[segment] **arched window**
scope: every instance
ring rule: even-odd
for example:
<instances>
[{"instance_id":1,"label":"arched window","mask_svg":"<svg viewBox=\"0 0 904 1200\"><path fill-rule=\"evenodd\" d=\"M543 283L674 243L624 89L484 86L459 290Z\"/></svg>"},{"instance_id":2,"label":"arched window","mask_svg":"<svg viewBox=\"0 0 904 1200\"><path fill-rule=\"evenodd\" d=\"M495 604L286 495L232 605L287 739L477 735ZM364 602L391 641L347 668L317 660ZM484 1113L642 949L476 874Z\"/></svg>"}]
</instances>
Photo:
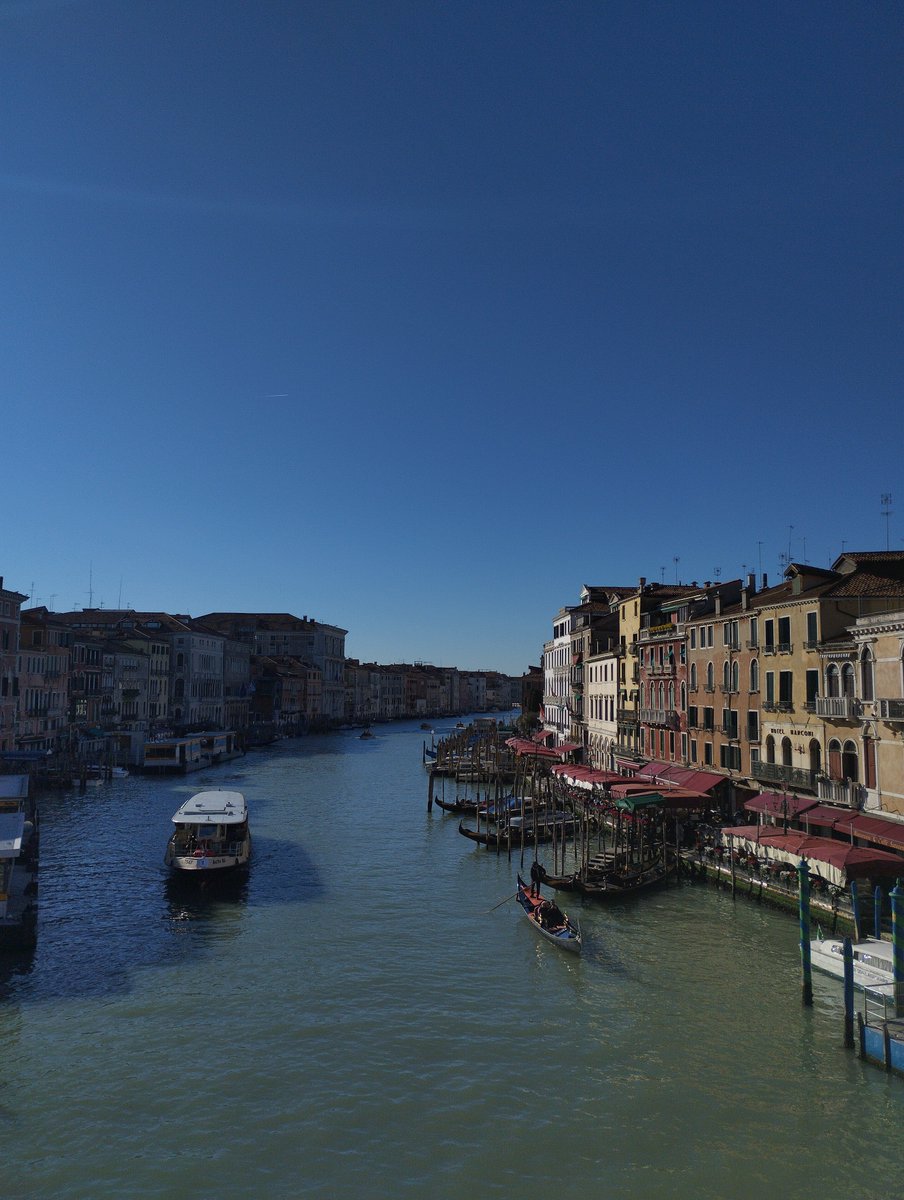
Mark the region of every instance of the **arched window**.
<instances>
[{"instance_id":1,"label":"arched window","mask_svg":"<svg viewBox=\"0 0 904 1200\"><path fill-rule=\"evenodd\" d=\"M692 663L690 667L690 686L691 690L696 691L698 687L697 668L697 663Z\"/></svg>"},{"instance_id":2,"label":"arched window","mask_svg":"<svg viewBox=\"0 0 904 1200\"><path fill-rule=\"evenodd\" d=\"M670 711L675 709L675 692L674 683L670 682L668 688L668 707Z\"/></svg>"},{"instance_id":3,"label":"arched window","mask_svg":"<svg viewBox=\"0 0 904 1200\"><path fill-rule=\"evenodd\" d=\"M712 662L708 662L706 670L706 688L711 691L714 690L714 666Z\"/></svg>"},{"instance_id":4,"label":"arched window","mask_svg":"<svg viewBox=\"0 0 904 1200\"><path fill-rule=\"evenodd\" d=\"M844 743L842 750L842 774L844 779L854 782L859 782L859 759L856 745L853 741L849 740Z\"/></svg>"},{"instance_id":5,"label":"arched window","mask_svg":"<svg viewBox=\"0 0 904 1200\"><path fill-rule=\"evenodd\" d=\"M767 736L765 743L765 748L766 762L771 763L775 763L775 744L773 736L771 734Z\"/></svg>"},{"instance_id":6,"label":"arched window","mask_svg":"<svg viewBox=\"0 0 904 1200\"><path fill-rule=\"evenodd\" d=\"M665 686L664 682L660 682L659 687L659 709L661 710L665 708Z\"/></svg>"},{"instance_id":7,"label":"arched window","mask_svg":"<svg viewBox=\"0 0 904 1200\"><path fill-rule=\"evenodd\" d=\"M646 707L645 697L646 691L646 686L642 681L639 688L639 703L640 707Z\"/></svg>"},{"instance_id":8,"label":"arched window","mask_svg":"<svg viewBox=\"0 0 904 1200\"><path fill-rule=\"evenodd\" d=\"M861 681L861 700L872 701L874 697L874 672L872 652L869 647L864 647L861 653L860 663Z\"/></svg>"},{"instance_id":9,"label":"arched window","mask_svg":"<svg viewBox=\"0 0 904 1200\"><path fill-rule=\"evenodd\" d=\"M682 681L680 694L681 696L681 707L682 711L687 711L687 688L686 683Z\"/></svg>"},{"instance_id":10,"label":"arched window","mask_svg":"<svg viewBox=\"0 0 904 1200\"><path fill-rule=\"evenodd\" d=\"M790 738L784 736L781 743L782 765L787 766L792 766L792 746Z\"/></svg>"},{"instance_id":11,"label":"arched window","mask_svg":"<svg viewBox=\"0 0 904 1200\"><path fill-rule=\"evenodd\" d=\"M759 664L757 659L753 659L750 664L750 692L758 692L760 683L759 676Z\"/></svg>"},{"instance_id":12,"label":"arched window","mask_svg":"<svg viewBox=\"0 0 904 1200\"><path fill-rule=\"evenodd\" d=\"M868 788L874 789L877 785L876 742L870 735L864 735L863 740L863 760L864 764L863 775L864 785Z\"/></svg>"},{"instance_id":13,"label":"arched window","mask_svg":"<svg viewBox=\"0 0 904 1200\"><path fill-rule=\"evenodd\" d=\"M724 690L728 691L730 687L730 664L727 659L723 664L723 669L722 673L723 677L723 686Z\"/></svg>"},{"instance_id":14,"label":"arched window","mask_svg":"<svg viewBox=\"0 0 904 1200\"><path fill-rule=\"evenodd\" d=\"M842 756L841 745L838 740L834 738L830 740L828 747L828 762L829 778L835 781L839 781L843 778L842 771Z\"/></svg>"},{"instance_id":15,"label":"arched window","mask_svg":"<svg viewBox=\"0 0 904 1200\"><path fill-rule=\"evenodd\" d=\"M842 668L841 673L841 696L853 698L855 694L854 679L854 666L850 663L845 663Z\"/></svg>"},{"instance_id":16,"label":"arched window","mask_svg":"<svg viewBox=\"0 0 904 1200\"><path fill-rule=\"evenodd\" d=\"M828 666L826 673L826 693L827 697L839 697L841 693L840 691L839 672L837 665L833 663Z\"/></svg>"},{"instance_id":17,"label":"arched window","mask_svg":"<svg viewBox=\"0 0 904 1200\"><path fill-rule=\"evenodd\" d=\"M809 770L814 774L819 774L821 771L821 748L817 739L811 739L808 749L809 757Z\"/></svg>"},{"instance_id":18,"label":"arched window","mask_svg":"<svg viewBox=\"0 0 904 1200\"><path fill-rule=\"evenodd\" d=\"M732 663L731 670L731 690L735 693L739 692L739 664L736 660Z\"/></svg>"}]
</instances>

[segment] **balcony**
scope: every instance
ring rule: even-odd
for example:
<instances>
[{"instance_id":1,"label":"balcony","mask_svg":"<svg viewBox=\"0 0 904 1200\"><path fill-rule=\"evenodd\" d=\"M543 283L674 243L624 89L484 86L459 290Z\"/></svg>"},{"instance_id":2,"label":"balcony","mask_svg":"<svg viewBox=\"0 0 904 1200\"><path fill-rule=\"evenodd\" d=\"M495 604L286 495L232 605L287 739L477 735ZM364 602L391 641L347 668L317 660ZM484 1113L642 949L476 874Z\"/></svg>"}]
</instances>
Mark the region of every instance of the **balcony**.
<instances>
[{"instance_id":1,"label":"balcony","mask_svg":"<svg viewBox=\"0 0 904 1200\"><path fill-rule=\"evenodd\" d=\"M793 649L792 643L778 643L775 648L777 653L784 654L790 654Z\"/></svg>"},{"instance_id":2,"label":"balcony","mask_svg":"<svg viewBox=\"0 0 904 1200\"><path fill-rule=\"evenodd\" d=\"M616 717L617 723L632 726L637 725L638 716L637 711L633 709L617 708L616 713Z\"/></svg>"},{"instance_id":3,"label":"balcony","mask_svg":"<svg viewBox=\"0 0 904 1200\"><path fill-rule=\"evenodd\" d=\"M840 697L818 697L814 698L816 716L845 720L858 720L862 713L862 702L855 697L842 696Z\"/></svg>"},{"instance_id":4,"label":"balcony","mask_svg":"<svg viewBox=\"0 0 904 1200\"><path fill-rule=\"evenodd\" d=\"M866 799L866 787L854 781L848 780L839 781L821 777L818 782L818 791L819 799L858 810L863 807Z\"/></svg>"},{"instance_id":5,"label":"balcony","mask_svg":"<svg viewBox=\"0 0 904 1200\"><path fill-rule=\"evenodd\" d=\"M669 663L655 664L647 668L648 675L657 676L670 676L674 677L676 674L676 665L674 661Z\"/></svg>"},{"instance_id":6,"label":"balcony","mask_svg":"<svg viewBox=\"0 0 904 1200\"><path fill-rule=\"evenodd\" d=\"M750 773L753 778L774 783L784 784L814 792L817 790L818 773L801 768L759 760L752 763Z\"/></svg>"},{"instance_id":7,"label":"balcony","mask_svg":"<svg viewBox=\"0 0 904 1200\"><path fill-rule=\"evenodd\" d=\"M733 685L727 685L723 683L719 685L720 692L725 695L738 694L740 688Z\"/></svg>"},{"instance_id":8,"label":"balcony","mask_svg":"<svg viewBox=\"0 0 904 1200\"><path fill-rule=\"evenodd\" d=\"M641 708L639 711L639 718L641 723L651 725L657 725L666 726L673 729L677 729L679 724L679 720L677 712L673 710L663 710L652 708Z\"/></svg>"},{"instance_id":9,"label":"balcony","mask_svg":"<svg viewBox=\"0 0 904 1200\"><path fill-rule=\"evenodd\" d=\"M818 641L814 640L804 640L803 646L805 650L817 650L819 646Z\"/></svg>"},{"instance_id":10,"label":"balcony","mask_svg":"<svg viewBox=\"0 0 904 1200\"><path fill-rule=\"evenodd\" d=\"M904 721L904 700L898 699L880 699L877 701L879 717L886 721Z\"/></svg>"},{"instance_id":11,"label":"balcony","mask_svg":"<svg viewBox=\"0 0 904 1200\"><path fill-rule=\"evenodd\" d=\"M749 650L759 650L759 644L758 639L749 639L746 643L746 648Z\"/></svg>"}]
</instances>

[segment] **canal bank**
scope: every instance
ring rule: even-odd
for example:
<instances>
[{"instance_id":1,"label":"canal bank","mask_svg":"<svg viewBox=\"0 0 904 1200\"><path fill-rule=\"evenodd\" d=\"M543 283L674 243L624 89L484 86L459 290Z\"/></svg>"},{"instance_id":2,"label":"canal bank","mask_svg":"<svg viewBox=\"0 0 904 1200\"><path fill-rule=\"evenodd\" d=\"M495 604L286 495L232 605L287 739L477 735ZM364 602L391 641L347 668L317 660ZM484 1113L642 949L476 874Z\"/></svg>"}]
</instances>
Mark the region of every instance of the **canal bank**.
<instances>
[{"instance_id":1,"label":"canal bank","mask_svg":"<svg viewBox=\"0 0 904 1200\"><path fill-rule=\"evenodd\" d=\"M843 1051L841 989L830 980L814 979L815 1008L802 1011L796 925L763 906L732 903L729 891L682 884L630 905L575 904L585 935L584 955L574 963L534 936L514 904L516 863L474 847L457 833L457 818L425 810L420 728L412 724L377 728L369 741L350 733L285 742L189 780L133 778L43 801L41 935L29 962L3 970L0 1033L4 1083L0 1144L10 1197L299 1196L344 1200L407 1196L458 1200L539 1192L567 1199L690 1197L880 1197L895 1192L898 1174L894 1156L904 1085ZM248 800L256 847L246 886L233 898L175 894L161 863L172 814L186 796L203 786L237 788Z\"/></svg>"}]
</instances>

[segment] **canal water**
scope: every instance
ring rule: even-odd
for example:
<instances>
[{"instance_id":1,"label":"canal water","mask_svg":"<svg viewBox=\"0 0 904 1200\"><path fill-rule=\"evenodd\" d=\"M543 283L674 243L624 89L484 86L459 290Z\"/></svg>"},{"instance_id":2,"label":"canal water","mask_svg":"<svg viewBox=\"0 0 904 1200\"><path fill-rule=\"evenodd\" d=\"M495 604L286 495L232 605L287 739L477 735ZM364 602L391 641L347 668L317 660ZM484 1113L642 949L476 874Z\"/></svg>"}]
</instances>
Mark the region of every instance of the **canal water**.
<instances>
[{"instance_id":1,"label":"canal water","mask_svg":"<svg viewBox=\"0 0 904 1200\"><path fill-rule=\"evenodd\" d=\"M0 1157L5 1198L405 1198L441 1200L533 1196L560 1200L715 1197L844 1200L900 1194L904 1083L844 1051L840 988L817 978L814 1009L801 1008L796 921L701 884L677 886L631 904L568 906L582 920L586 953L576 960L537 938L512 901L517 865L460 837L455 818L427 809L421 730L413 723L378 727L370 742L350 733L285 742L186 780L131 778L50 798L43 805L39 949L27 959L0 962ZM161 863L172 813L189 794L205 786L236 788L248 797L256 851L246 885L221 896L173 890Z\"/></svg>"}]
</instances>

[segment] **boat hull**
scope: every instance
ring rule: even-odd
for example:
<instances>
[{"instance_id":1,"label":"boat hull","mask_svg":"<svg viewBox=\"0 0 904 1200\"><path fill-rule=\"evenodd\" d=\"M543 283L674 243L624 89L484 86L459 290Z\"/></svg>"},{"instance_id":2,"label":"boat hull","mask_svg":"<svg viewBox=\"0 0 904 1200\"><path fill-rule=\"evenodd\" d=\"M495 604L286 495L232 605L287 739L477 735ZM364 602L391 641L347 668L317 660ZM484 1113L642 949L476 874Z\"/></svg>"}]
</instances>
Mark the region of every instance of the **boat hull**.
<instances>
[{"instance_id":1,"label":"boat hull","mask_svg":"<svg viewBox=\"0 0 904 1200\"><path fill-rule=\"evenodd\" d=\"M853 980L855 988L894 997L894 982L890 943L867 938L853 945ZM810 942L812 967L843 982L844 974L843 943L842 939L815 939Z\"/></svg>"}]
</instances>

